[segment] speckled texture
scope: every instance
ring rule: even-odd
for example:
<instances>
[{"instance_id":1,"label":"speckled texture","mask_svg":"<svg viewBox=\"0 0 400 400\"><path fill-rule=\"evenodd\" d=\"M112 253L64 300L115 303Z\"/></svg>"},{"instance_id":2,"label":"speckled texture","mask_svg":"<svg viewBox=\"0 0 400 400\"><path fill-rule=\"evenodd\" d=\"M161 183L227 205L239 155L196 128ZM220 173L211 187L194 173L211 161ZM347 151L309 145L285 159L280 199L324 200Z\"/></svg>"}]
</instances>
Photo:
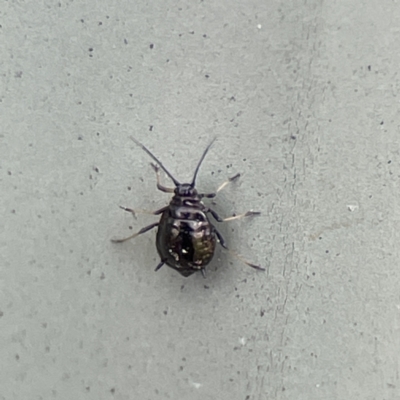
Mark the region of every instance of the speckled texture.
<instances>
[{"instance_id":1,"label":"speckled texture","mask_svg":"<svg viewBox=\"0 0 400 400\"><path fill-rule=\"evenodd\" d=\"M0 229L0 400L79 399L323 400L339 399L388 400L400 398L399 363L400 346L399 233L399 114L400 16L398 3L390 1L260 1L232 2L121 1L114 3L103 0L83 2L3 2L1 9L1 60L0 204L3 220ZM209 192L237 171L243 173L241 180L225 189L217 199L216 210L223 216L252 209L264 212L261 217L229 222L220 227L230 246L251 261L268 267L266 273L255 272L219 249L205 281L199 273L186 279L167 267L154 273L158 261L154 231L119 246L109 240L138 229L155 219L141 214L136 220L116 206L156 209L168 203L168 195L157 191L148 156L128 139L131 134L151 148L180 181L191 178L198 155L215 135L218 139L199 173L198 188Z\"/></svg>"}]
</instances>

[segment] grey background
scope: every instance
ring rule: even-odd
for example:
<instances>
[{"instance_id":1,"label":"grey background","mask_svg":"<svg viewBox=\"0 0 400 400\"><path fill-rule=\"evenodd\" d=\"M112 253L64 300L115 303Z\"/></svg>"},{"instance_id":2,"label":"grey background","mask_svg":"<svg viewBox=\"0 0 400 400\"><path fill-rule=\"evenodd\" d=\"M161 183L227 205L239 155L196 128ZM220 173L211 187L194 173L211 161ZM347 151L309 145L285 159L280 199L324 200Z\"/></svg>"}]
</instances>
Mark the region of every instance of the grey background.
<instances>
[{"instance_id":1,"label":"grey background","mask_svg":"<svg viewBox=\"0 0 400 400\"><path fill-rule=\"evenodd\" d=\"M125 1L115 2L87 1L1 1L1 63L0 206L3 215L0 233L0 399L308 399L400 399L399 360L400 343L399 238L399 126L400 4L396 1L179 1ZM168 203L169 196L157 191L149 157L128 138L133 135L156 153L179 180L189 180L200 154L214 135L218 138L199 173L198 188L209 192L236 171L244 176L219 195L215 209L225 216L251 209L263 211L262 217L225 223L221 229L230 246L249 260L267 266L267 273L258 273L218 249L205 281L200 274L185 279L168 267L152 272L158 261L153 232L121 245L110 244L110 237L125 236L155 219L142 214L135 220L116 206L156 209Z\"/></svg>"}]
</instances>

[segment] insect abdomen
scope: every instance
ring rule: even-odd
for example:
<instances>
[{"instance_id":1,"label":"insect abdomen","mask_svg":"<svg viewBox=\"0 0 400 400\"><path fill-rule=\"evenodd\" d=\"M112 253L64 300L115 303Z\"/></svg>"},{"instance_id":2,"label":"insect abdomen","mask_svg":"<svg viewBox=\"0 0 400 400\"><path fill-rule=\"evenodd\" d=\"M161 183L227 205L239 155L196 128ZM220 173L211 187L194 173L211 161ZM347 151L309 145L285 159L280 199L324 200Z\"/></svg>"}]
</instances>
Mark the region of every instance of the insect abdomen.
<instances>
[{"instance_id":1,"label":"insect abdomen","mask_svg":"<svg viewBox=\"0 0 400 400\"><path fill-rule=\"evenodd\" d=\"M199 207L193 206L173 206L163 213L157 234L157 248L162 260L165 260L166 264L180 272L183 276L188 276L197 271L203 268L212 260L214 254L216 243L214 228L203 211Z\"/></svg>"}]
</instances>

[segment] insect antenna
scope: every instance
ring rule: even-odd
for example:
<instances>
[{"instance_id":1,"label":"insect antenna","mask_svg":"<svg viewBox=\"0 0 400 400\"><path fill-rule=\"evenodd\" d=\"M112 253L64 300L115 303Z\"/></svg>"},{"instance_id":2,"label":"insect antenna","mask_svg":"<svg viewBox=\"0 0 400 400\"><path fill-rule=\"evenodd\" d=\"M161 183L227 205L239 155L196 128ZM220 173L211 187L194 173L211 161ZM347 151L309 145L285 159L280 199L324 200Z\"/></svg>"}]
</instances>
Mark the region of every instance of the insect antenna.
<instances>
[{"instance_id":1,"label":"insect antenna","mask_svg":"<svg viewBox=\"0 0 400 400\"><path fill-rule=\"evenodd\" d=\"M205 157L210 148L216 139L215 137L207 147L203 153L199 161L195 171L191 185L192 188L193 186L194 188L197 175L198 172L203 160L204 160Z\"/></svg>"},{"instance_id":2,"label":"insect antenna","mask_svg":"<svg viewBox=\"0 0 400 400\"><path fill-rule=\"evenodd\" d=\"M130 137L133 141L147 153L153 160L157 162L157 163L163 170L173 182L176 185L174 186L179 186L180 184L172 175L166 168L152 152L142 144L134 138L132 137ZM204 157L205 153L204 155L203 153L203 159ZM208 149L207 147L207 149L206 152Z\"/></svg>"}]
</instances>

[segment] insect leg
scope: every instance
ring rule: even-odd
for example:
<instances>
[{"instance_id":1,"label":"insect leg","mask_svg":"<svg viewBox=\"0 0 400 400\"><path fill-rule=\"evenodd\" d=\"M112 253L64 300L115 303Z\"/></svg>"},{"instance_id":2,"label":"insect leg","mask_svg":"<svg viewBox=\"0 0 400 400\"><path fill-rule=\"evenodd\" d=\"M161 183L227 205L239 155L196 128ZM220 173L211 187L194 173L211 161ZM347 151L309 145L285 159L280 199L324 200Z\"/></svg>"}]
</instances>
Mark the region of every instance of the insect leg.
<instances>
[{"instance_id":1,"label":"insect leg","mask_svg":"<svg viewBox=\"0 0 400 400\"><path fill-rule=\"evenodd\" d=\"M153 168L156 173L157 181L157 188L161 191L168 193L173 193L175 189L174 188L170 188L164 187L161 183L160 177L159 168L156 164L151 163L152 168Z\"/></svg>"},{"instance_id":2,"label":"insect leg","mask_svg":"<svg viewBox=\"0 0 400 400\"><path fill-rule=\"evenodd\" d=\"M255 264L251 263L246 260L239 254L232 250L228 248L221 234L214 228L216 234L218 239L218 241L224 249L241 261L250 267L254 268L255 269L265 271L265 268L262 267Z\"/></svg>"},{"instance_id":3,"label":"insect leg","mask_svg":"<svg viewBox=\"0 0 400 400\"><path fill-rule=\"evenodd\" d=\"M145 210L141 209L136 209L136 210L129 208L121 206L118 206L123 210L132 213L133 216L135 217L137 213L143 213L153 215L158 215L164 212L168 207L169 206L166 206L158 210L154 211Z\"/></svg>"},{"instance_id":4,"label":"insect leg","mask_svg":"<svg viewBox=\"0 0 400 400\"><path fill-rule=\"evenodd\" d=\"M237 173L237 174L232 177L231 177L226 181L221 184L216 191L216 193L217 193L226 187L230 182L234 182L235 181L240 177L240 173Z\"/></svg>"},{"instance_id":5,"label":"insect leg","mask_svg":"<svg viewBox=\"0 0 400 400\"><path fill-rule=\"evenodd\" d=\"M225 222L230 221L244 217L255 215L260 215L261 213L262 212L249 211L245 213L225 218L221 218L215 211L207 207L206 212L210 212L213 217L219 222Z\"/></svg>"},{"instance_id":6,"label":"insect leg","mask_svg":"<svg viewBox=\"0 0 400 400\"><path fill-rule=\"evenodd\" d=\"M158 271L165 263L164 259L163 261L162 259L155 269L155 271Z\"/></svg>"},{"instance_id":7,"label":"insect leg","mask_svg":"<svg viewBox=\"0 0 400 400\"><path fill-rule=\"evenodd\" d=\"M146 232L159 225L159 222L157 222L143 228L134 234L126 238L120 239L112 239L111 241L115 243L121 243L134 238Z\"/></svg>"},{"instance_id":8,"label":"insect leg","mask_svg":"<svg viewBox=\"0 0 400 400\"><path fill-rule=\"evenodd\" d=\"M227 186L230 182L234 182L235 181L240 177L240 173L237 173L237 174L231 177L220 185L216 191L214 193L202 194L198 195L201 197L212 198L216 197L217 193L219 192Z\"/></svg>"}]
</instances>

